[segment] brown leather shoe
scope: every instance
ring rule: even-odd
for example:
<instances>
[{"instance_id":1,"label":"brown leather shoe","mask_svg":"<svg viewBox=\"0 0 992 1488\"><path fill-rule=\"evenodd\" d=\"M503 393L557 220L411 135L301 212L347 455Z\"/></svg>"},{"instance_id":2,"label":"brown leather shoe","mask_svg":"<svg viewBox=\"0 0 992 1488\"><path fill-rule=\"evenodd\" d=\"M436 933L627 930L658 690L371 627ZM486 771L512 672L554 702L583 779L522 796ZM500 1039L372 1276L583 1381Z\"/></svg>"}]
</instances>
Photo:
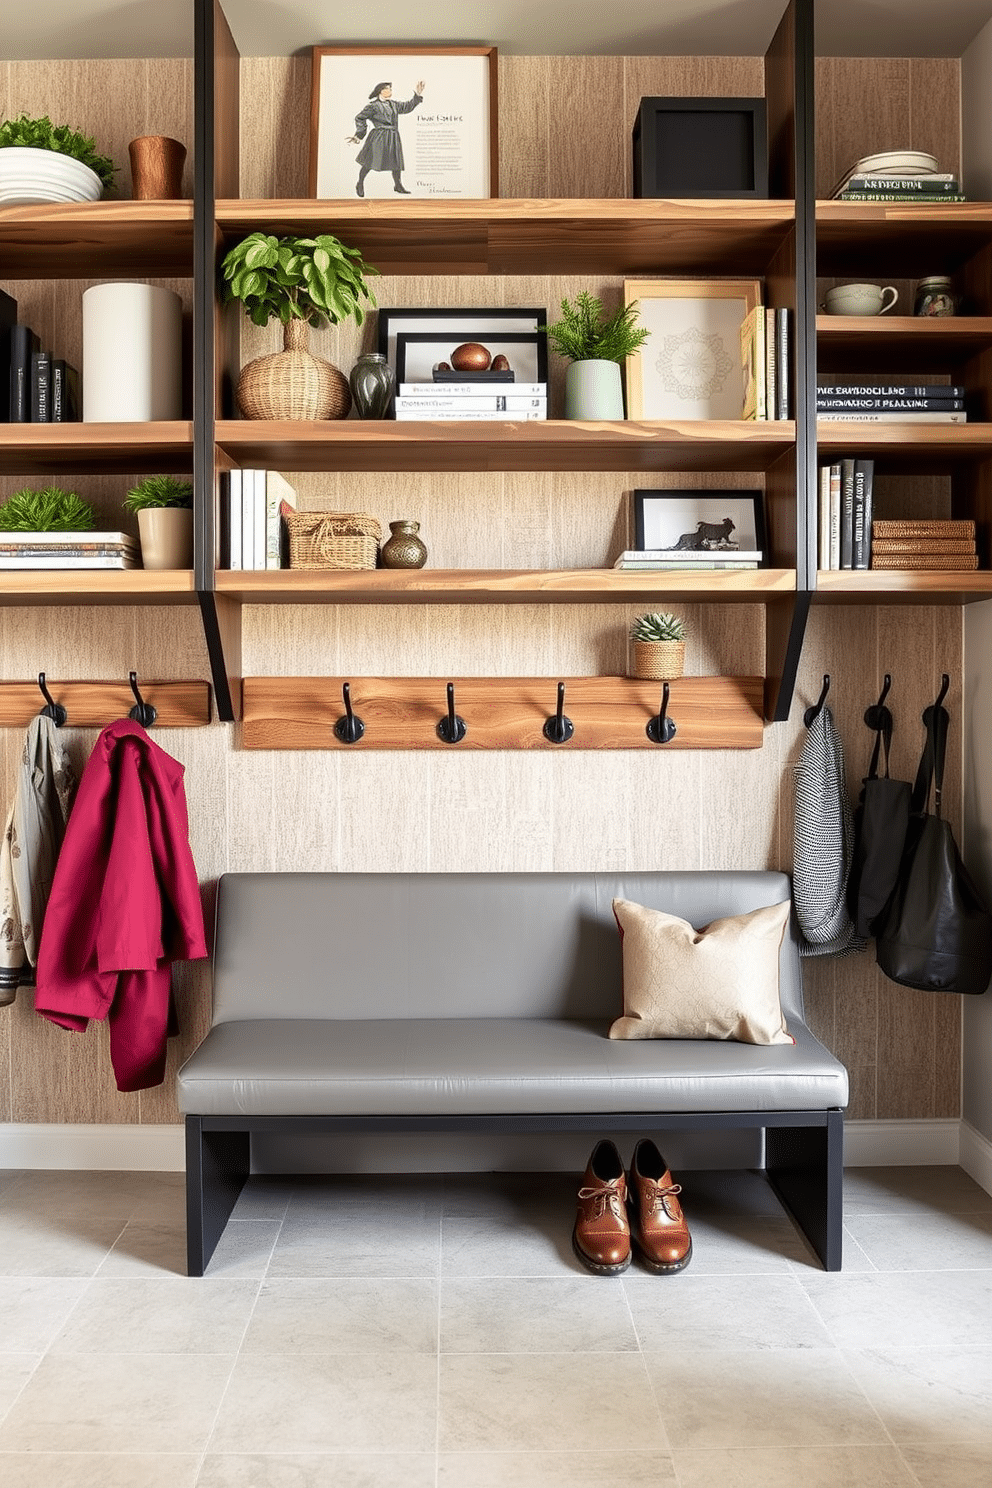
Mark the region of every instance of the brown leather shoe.
<instances>
[{"instance_id":1,"label":"brown leather shoe","mask_svg":"<svg viewBox=\"0 0 992 1488\"><path fill-rule=\"evenodd\" d=\"M622 1159L612 1141L604 1140L597 1144L586 1168L578 1194L577 1216L572 1236L574 1253L587 1269L598 1275L615 1275L627 1270L631 1260L630 1229L626 1207L626 1179Z\"/></svg>"},{"instance_id":2,"label":"brown leather shoe","mask_svg":"<svg viewBox=\"0 0 992 1488\"><path fill-rule=\"evenodd\" d=\"M653 1141L645 1139L638 1142L634 1152L629 1178L628 1205L633 1239L639 1258L648 1269L656 1274L670 1274L684 1269L690 1261L692 1249L689 1229L677 1197L681 1190L680 1185L674 1183L665 1161Z\"/></svg>"}]
</instances>

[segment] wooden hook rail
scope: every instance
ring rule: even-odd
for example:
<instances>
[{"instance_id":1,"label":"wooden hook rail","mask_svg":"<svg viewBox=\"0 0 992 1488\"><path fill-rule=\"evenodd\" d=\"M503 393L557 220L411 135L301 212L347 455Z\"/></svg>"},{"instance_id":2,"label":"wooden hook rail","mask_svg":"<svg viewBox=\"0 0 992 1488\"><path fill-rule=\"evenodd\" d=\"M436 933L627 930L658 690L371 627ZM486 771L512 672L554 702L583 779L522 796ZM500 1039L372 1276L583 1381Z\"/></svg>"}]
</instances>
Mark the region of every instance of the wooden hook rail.
<instances>
[{"instance_id":1,"label":"wooden hook rail","mask_svg":"<svg viewBox=\"0 0 992 1488\"><path fill-rule=\"evenodd\" d=\"M46 674L46 685L51 698L66 709L65 727L101 728L128 715L136 702L127 678L110 681L61 681ZM141 698L156 709L155 730L165 727L192 727L211 723L211 685L204 681L147 681L139 676ZM26 726L46 705L37 681L25 682L0 681L0 727Z\"/></svg>"},{"instance_id":2,"label":"wooden hook rail","mask_svg":"<svg viewBox=\"0 0 992 1488\"><path fill-rule=\"evenodd\" d=\"M243 681L242 743L245 748L272 750L455 750L744 749L762 747L763 678L757 677L687 677L671 682L667 713L676 728L669 742L657 744L647 734L647 724L661 712L662 683L615 676L565 678L564 711L573 728L561 743L544 727L557 713L559 678L422 678L250 677ZM360 733L345 722L351 711L363 726ZM349 714L342 695L345 684L349 684ZM449 740L453 716L457 741ZM453 685L453 701L449 701L445 685Z\"/></svg>"}]
</instances>

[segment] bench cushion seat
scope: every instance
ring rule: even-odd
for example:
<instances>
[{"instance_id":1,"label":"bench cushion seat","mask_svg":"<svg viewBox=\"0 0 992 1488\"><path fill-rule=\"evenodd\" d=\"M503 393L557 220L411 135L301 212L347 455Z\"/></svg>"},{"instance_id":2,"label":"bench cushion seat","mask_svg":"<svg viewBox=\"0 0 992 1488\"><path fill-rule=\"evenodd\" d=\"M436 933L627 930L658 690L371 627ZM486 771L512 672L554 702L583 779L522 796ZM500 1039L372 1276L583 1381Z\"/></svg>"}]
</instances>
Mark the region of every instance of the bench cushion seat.
<instances>
[{"instance_id":1,"label":"bench cushion seat","mask_svg":"<svg viewBox=\"0 0 992 1488\"><path fill-rule=\"evenodd\" d=\"M803 1111L845 1107L848 1099L848 1073L794 1014L788 1020L796 1045L758 1046L733 1041L663 1040L619 1042L608 1039L609 1021L535 1018L351 1019L253 1019L217 1024L182 1069L177 1080L180 1110L201 1115L358 1116L493 1114L557 1114L597 1112Z\"/></svg>"}]
</instances>

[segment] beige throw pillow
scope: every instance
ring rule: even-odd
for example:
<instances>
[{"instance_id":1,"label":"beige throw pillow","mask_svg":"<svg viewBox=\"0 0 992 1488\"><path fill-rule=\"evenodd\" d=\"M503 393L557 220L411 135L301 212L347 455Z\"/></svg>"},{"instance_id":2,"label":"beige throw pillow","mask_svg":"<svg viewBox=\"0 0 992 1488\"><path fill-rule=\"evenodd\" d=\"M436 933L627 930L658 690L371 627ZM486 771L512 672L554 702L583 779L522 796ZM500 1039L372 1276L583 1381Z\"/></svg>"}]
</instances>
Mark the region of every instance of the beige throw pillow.
<instances>
[{"instance_id":1,"label":"beige throw pillow","mask_svg":"<svg viewBox=\"0 0 992 1488\"><path fill-rule=\"evenodd\" d=\"M624 1015L610 1026L610 1039L730 1039L757 1044L794 1043L785 1026L779 998L779 953L791 909L790 901L737 916L720 919L698 930L682 918L615 898L613 907L622 938Z\"/></svg>"}]
</instances>

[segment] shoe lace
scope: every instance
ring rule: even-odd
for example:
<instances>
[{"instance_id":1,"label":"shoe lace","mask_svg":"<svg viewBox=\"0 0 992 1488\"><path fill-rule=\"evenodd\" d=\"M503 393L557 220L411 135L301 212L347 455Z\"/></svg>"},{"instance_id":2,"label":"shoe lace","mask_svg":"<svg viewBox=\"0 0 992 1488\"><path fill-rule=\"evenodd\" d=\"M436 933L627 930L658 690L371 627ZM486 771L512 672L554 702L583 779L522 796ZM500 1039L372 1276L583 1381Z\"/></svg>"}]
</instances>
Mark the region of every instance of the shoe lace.
<instances>
[{"instance_id":1,"label":"shoe lace","mask_svg":"<svg viewBox=\"0 0 992 1488\"><path fill-rule=\"evenodd\" d=\"M603 1218L608 1207L617 1219L624 1220L625 1212L618 1186L612 1185L582 1188L578 1192L578 1199L583 1200L593 1200L593 1218L597 1220Z\"/></svg>"},{"instance_id":2,"label":"shoe lace","mask_svg":"<svg viewBox=\"0 0 992 1488\"><path fill-rule=\"evenodd\" d=\"M673 1184L663 1188L656 1184L650 1195L648 1203L648 1210L652 1215L662 1209L668 1218L674 1220L678 1219L677 1208L669 1201L681 1193L682 1189L681 1184Z\"/></svg>"}]
</instances>

